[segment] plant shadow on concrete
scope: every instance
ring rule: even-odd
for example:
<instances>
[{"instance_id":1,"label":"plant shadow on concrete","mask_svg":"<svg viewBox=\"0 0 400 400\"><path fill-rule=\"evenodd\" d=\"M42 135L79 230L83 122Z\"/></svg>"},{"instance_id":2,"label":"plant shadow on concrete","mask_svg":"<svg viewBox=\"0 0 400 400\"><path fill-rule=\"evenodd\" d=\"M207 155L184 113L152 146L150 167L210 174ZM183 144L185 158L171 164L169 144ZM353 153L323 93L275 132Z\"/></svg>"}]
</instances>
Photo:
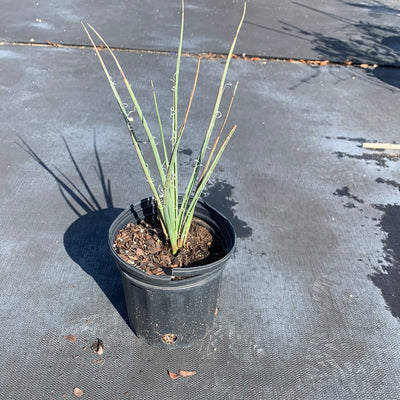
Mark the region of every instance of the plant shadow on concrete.
<instances>
[{"instance_id":1,"label":"plant shadow on concrete","mask_svg":"<svg viewBox=\"0 0 400 400\"><path fill-rule=\"evenodd\" d=\"M68 254L85 272L91 276L124 320L128 323L128 319L126 310L121 277L110 254L108 243L108 230L112 222L124 209L114 207L112 198L110 181L105 178L94 136L94 153L96 161L96 170L107 207L102 207L86 180L65 139L63 138L67 152L74 169L80 180L79 184L75 184L66 174L55 167L50 168L21 137L19 145L48 173L53 177L64 200L78 217L68 228L64 235L64 246Z\"/></svg>"},{"instance_id":2,"label":"plant shadow on concrete","mask_svg":"<svg viewBox=\"0 0 400 400\"><path fill-rule=\"evenodd\" d=\"M211 205L215 207L231 222L235 229L236 234L239 239L244 239L252 236L252 228L244 221L238 218L237 214L235 213L234 208L237 202L233 201L232 198L233 186L224 181L215 181L212 186L209 186L203 194L203 198Z\"/></svg>"},{"instance_id":3,"label":"plant shadow on concrete","mask_svg":"<svg viewBox=\"0 0 400 400\"><path fill-rule=\"evenodd\" d=\"M400 76L398 68L400 67L400 28L395 25L391 26L380 23L373 23L366 21L353 19L335 15L316 8L295 2L299 6L305 8L310 11L338 20L341 24L340 31L345 33L345 38L339 38L334 36L330 36L314 31L307 31L281 21L287 31L300 34L303 39L311 42L314 51L318 53L321 59L342 63L347 61L357 64L364 64L377 65L378 67L365 70L368 76L374 77L391 86L400 87ZM376 4L360 4L343 1L341 2L346 6L367 8L371 14L383 15L386 14L394 14L396 17L400 11L392 8Z\"/></svg>"},{"instance_id":4,"label":"plant shadow on concrete","mask_svg":"<svg viewBox=\"0 0 400 400\"><path fill-rule=\"evenodd\" d=\"M357 20L335 14L298 2L292 3L304 9L309 13L314 13L339 21L338 29L335 30L335 35L330 35L309 29L305 29L282 20L277 21L282 25L280 30L274 29L247 21L246 23L266 30L277 32L283 35L293 37L296 41L301 40L309 43L318 56L320 61L328 61L341 64L347 61L354 64L364 64L375 65L379 67L363 69L367 76L381 81L383 86L388 85L400 88L400 28L397 23L386 25L382 23L373 23L363 20ZM379 17L390 15L397 19L400 13L400 9L385 6L375 1L370 4L366 4L339 0L345 7L355 7L368 11L374 21L379 21ZM310 64L314 70L313 75L299 83L306 83L319 75L320 66ZM350 80L355 72L353 67L349 76ZM365 76L360 74L358 78ZM343 80L342 76L339 80Z\"/></svg>"},{"instance_id":5,"label":"plant shadow on concrete","mask_svg":"<svg viewBox=\"0 0 400 400\"><path fill-rule=\"evenodd\" d=\"M374 285L380 289L383 297L392 315L397 318L400 318L400 206L387 204L385 205L375 205L377 209L383 212L379 226L386 233L386 237L383 241L384 245L385 257L386 265L382 266L369 276Z\"/></svg>"}]
</instances>

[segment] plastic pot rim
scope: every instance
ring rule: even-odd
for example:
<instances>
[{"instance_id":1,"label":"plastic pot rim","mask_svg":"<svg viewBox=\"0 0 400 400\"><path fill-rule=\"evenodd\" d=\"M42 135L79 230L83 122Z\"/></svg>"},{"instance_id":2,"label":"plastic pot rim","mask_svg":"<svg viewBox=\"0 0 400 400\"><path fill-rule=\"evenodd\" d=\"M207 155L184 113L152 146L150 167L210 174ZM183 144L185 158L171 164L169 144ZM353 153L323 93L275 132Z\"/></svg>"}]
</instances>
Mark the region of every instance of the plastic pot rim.
<instances>
[{"instance_id":1,"label":"plastic pot rim","mask_svg":"<svg viewBox=\"0 0 400 400\"><path fill-rule=\"evenodd\" d=\"M130 276L134 276L144 281L170 285L176 285L180 283L186 282L201 275L204 276L214 271L224 267L234 250L236 241L236 233L231 223L223 214L203 200L199 200L196 206L196 210L194 216L204 222L223 243L226 253L222 258L204 265L192 267L182 267L173 268L171 275L166 275L160 276L147 274L139 268L126 262L120 257L113 247L113 243L117 232L125 226L130 221L126 221L131 217L133 221L138 221L138 217L134 213L136 209L140 208L143 213L143 217L156 214L156 206L153 198L146 198L132 205L120 213L110 226L108 236L108 241L111 252L117 263L119 269ZM201 217L202 211L213 223L211 224ZM187 279L178 280L172 279L178 277L183 277ZM214 229L212 224L218 228L219 232Z\"/></svg>"}]
</instances>

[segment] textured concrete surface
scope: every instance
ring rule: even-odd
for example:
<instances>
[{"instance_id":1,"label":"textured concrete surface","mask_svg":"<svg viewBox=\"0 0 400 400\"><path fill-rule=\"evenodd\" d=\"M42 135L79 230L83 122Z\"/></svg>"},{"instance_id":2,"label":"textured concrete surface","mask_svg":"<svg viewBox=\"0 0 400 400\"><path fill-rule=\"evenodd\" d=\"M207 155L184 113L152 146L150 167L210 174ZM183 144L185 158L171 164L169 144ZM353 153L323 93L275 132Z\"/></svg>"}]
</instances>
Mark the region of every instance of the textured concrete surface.
<instances>
[{"instance_id":1,"label":"textured concrete surface","mask_svg":"<svg viewBox=\"0 0 400 400\"><path fill-rule=\"evenodd\" d=\"M2 45L0 49L0 99L2 144L0 148L0 228L2 243L0 250L0 335L2 343L0 362L0 399L74 399L73 388L78 387L84 392L83 399L203 399L398 399L400 354L399 203L400 178L398 156L361 149L362 141L399 142L398 70L391 68L366 69L334 65L316 66L297 63L233 60L228 80L240 82L231 120L239 126L204 197L232 220L238 233L238 247L224 274L216 326L207 339L190 349L169 351L152 348L136 338L128 325L120 279L105 245L108 226L121 209L149 194L117 108L94 55L90 49ZM143 104L143 111L153 113L150 79L154 80L165 125L169 122L174 56L166 54L119 52L119 56ZM214 88L223 67L221 59L202 60L198 91L180 155L183 176L188 173L201 140ZM342 7L353 7L360 19L393 3L372 2L356 7L338 1L331 13L342 13ZM188 96L197 60L185 57L182 67L181 93ZM11 34L15 40L21 40L27 26L24 14L35 17L26 7L19 19L9 13L8 26L22 25ZM171 381L166 370L197 370L195 377ZM98 337L104 341L105 351L101 356L91 353L90 346ZM142 29L152 32L152 15L136 10L142 19ZM71 3L71 7L52 5L52 11L75 12L81 5ZM126 18L127 3L118 3L122 18ZM225 40L225 33L208 47L215 52L219 40ZM70 334L78 338L74 344L62 337ZM397 18L398 9L384 18ZM273 18L269 10L263 10L265 18ZM211 34L206 21L204 35ZM309 12L301 6L303 16Z\"/></svg>"},{"instance_id":2,"label":"textured concrete surface","mask_svg":"<svg viewBox=\"0 0 400 400\"><path fill-rule=\"evenodd\" d=\"M326 59L343 62L347 59L352 61L395 65L399 65L400 35L398 2L394 0L367 0L362 2L341 0L302 0L298 1L278 0L249 0L247 17L237 47L237 53L275 57L319 59ZM10 0L5 0L2 9L2 25L0 29L0 40L23 42L78 44L89 44L80 26L81 21L90 23L99 29L110 45L130 48L175 51L178 44L180 1L133 1L121 0L112 2L101 0L95 2L71 0L67 4L63 2L22 0L17 3ZM226 53L241 13L243 1L235 0L204 0L200 1L187 1L186 51Z\"/></svg>"}]
</instances>

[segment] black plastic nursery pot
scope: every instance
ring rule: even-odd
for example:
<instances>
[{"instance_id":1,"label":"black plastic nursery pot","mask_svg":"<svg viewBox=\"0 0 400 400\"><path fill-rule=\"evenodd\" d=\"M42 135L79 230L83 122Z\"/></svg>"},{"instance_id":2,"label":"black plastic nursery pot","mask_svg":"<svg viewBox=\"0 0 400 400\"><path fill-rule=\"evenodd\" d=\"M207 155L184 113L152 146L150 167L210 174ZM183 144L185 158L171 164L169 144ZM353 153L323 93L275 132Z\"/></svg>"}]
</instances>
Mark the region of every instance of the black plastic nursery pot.
<instances>
[{"instance_id":1,"label":"black plastic nursery pot","mask_svg":"<svg viewBox=\"0 0 400 400\"><path fill-rule=\"evenodd\" d=\"M234 249L236 237L233 226L223 215L203 201L198 202L194 215L221 241L225 254L221 259L205 265L185 268L172 268L172 276L160 276L150 275L121 259L113 248L113 243L117 233L129 223L134 223L157 213L154 199L148 198L122 212L114 221L109 230L109 247L122 276L126 304L130 325L136 335L144 339L151 345L173 348L187 347L204 338L213 326L222 273Z\"/></svg>"}]
</instances>

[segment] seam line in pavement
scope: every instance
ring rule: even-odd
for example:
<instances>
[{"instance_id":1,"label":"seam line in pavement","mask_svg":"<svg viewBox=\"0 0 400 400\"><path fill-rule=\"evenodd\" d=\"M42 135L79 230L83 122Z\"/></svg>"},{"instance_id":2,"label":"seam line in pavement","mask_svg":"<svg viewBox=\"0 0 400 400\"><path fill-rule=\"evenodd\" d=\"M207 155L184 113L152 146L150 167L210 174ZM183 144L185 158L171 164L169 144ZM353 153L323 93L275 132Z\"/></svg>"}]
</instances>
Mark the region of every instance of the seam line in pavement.
<instances>
[{"instance_id":1,"label":"seam line in pavement","mask_svg":"<svg viewBox=\"0 0 400 400\"><path fill-rule=\"evenodd\" d=\"M278 62L299 63L317 66L340 66L353 67L367 69L385 68L392 69L400 69L400 65L380 64L374 64L354 62L348 60L342 61L331 61L328 59L321 60L300 58L278 57L255 55L249 55L245 53L241 55L234 54L232 58L246 61L263 63L270 62ZM39 47L52 47L59 48L82 49L93 49L92 45L76 44L68 44L54 43L49 41L45 42L1 41L0 46L16 46ZM157 50L134 48L114 47L110 46L111 50L119 52L145 53L167 55L175 55L177 51L163 50ZM200 57L203 59L226 59L227 55L226 53L220 53L204 52L200 53L188 52L182 52L182 56L196 58ZM103 47L99 46L99 50L107 50Z\"/></svg>"}]
</instances>

